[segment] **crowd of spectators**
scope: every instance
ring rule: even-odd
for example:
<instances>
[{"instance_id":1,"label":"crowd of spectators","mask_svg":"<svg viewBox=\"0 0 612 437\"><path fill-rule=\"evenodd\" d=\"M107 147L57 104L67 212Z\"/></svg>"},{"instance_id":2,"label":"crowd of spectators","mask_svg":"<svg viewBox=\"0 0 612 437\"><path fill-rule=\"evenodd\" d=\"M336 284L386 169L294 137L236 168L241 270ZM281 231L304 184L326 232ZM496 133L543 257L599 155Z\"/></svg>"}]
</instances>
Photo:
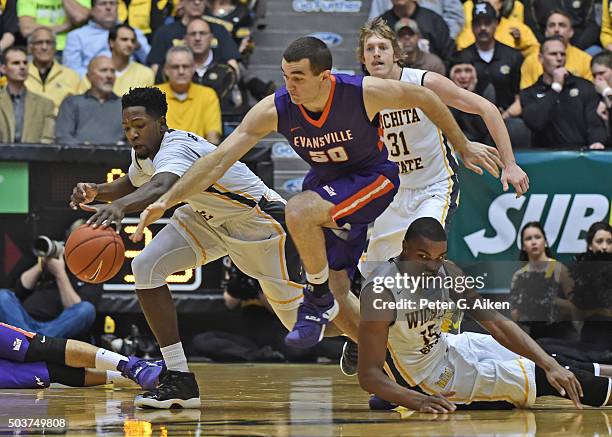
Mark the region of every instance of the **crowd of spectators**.
<instances>
[{"instance_id":1,"label":"crowd of spectators","mask_svg":"<svg viewBox=\"0 0 612 437\"><path fill-rule=\"evenodd\" d=\"M120 144L124 141L117 117L103 117L108 129L93 126L95 119L131 87L157 85L167 92L173 127L192 130L217 143L227 132L227 121L237 122L252 103L275 91L275 83L263 81L249 72L248 63L254 48L252 31L265 28L266 0L170 0L135 2L123 0L0 0L0 46L2 65L0 72L0 126L6 126L0 134L1 141ZM612 103L612 82L610 50L612 46L612 21L607 0L372 0L369 20L381 16L396 33L403 52L402 65L445 74L460 86L480 94L495 104L505 119L514 148L602 149L611 146L608 109ZM471 114L453 112L469 138L493 144L482 121ZM27 62L25 85L19 78L23 51L6 50L13 47L26 47ZM38 97L52 100L54 113L49 117L47 104ZM100 64L105 66L104 80L98 73ZM105 91L113 81L112 93ZM95 75L99 83L90 82Z\"/></svg>"},{"instance_id":2,"label":"crowd of spectators","mask_svg":"<svg viewBox=\"0 0 612 437\"><path fill-rule=\"evenodd\" d=\"M485 97L497 106L507 125L514 148L581 149L603 149L610 146L610 127L608 115L612 94L611 60L612 28L609 5L606 0L568 1L564 0L373 0L369 18L382 17L397 34L404 55L402 62L404 66L445 73L459 86ZM452 111L469 139L494 145L482 120L472 114Z\"/></svg>"},{"instance_id":3,"label":"crowd of spectators","mask_svg":"<svg viewBox=\"0 0 612 437\"><path fill-rule=\"evenodd\" d=\"M193 131L218 144L224 133L224 116L234 120L245 113L253 99L260 100L275 90L274 82L265 82L249 73L248 61L254 47L251 35L254 28L264 28L265 0L168 0L136 2L121 0L0 0L0 142L83 144L123 144L125 140L121 125L120 97L132 87L157 85L168 95L170 127Z\"/></svg>"}]
</instances>

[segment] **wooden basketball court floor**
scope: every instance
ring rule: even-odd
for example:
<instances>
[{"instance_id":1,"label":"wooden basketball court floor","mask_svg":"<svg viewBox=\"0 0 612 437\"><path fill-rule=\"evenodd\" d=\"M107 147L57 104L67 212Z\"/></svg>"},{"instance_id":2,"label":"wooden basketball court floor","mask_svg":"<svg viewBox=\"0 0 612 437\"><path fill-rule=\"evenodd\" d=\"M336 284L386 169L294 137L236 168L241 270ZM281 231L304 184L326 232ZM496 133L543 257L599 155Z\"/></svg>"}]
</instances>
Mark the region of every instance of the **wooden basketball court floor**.
<instances>
[{"instance_id":1,"label":"wooden basketball court floor","mask_svg":"<svg viewBox=\"0 0 612 437\"><path fill-rule=\"evenodd\" d=\"M159 436L221 436L231 435L268 436L368 436L373 437L395 435L435 436L505 435L612 436L612 408L576 410L568 401L542 397L532 410L454 412L448 415L436 415L411 412L371 412L367 405L368 395L359 388L357 379L344 376L336 365L192 364L191 368L196 374L200 384L203 406L201 410L141 410L133 407L133 398L139 391L134 388L95 387L82 389L54 387L44 390L0 390L0 435L41 435L41 430L18 429L9 427L9 418L65 418L68 426L63 429L46 429L46 434L57 432L67 435L117 435L138 437Z\"/></svg>"}]
</instances>

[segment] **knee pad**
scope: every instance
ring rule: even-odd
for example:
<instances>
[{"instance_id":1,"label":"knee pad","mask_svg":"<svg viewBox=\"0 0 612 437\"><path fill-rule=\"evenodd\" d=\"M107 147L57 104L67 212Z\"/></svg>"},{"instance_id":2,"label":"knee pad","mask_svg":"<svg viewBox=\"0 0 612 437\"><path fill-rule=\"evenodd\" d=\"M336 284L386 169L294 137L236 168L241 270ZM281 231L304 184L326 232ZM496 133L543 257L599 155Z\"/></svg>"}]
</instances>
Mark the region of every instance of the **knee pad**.
<instances>
[{"instance_id":1,"label":"knee pad","mask_svg":"<svg viewBox=\"0 0 612 437\"><path fill-rule=\"evenodd\" d=\"M168 275L164 276L162 273L155 271L158 259L153 259L145 250L133 259L131 265L135 280L136 289L142 289L155 288L163 285L166 283L165 279Z\"/></svg>"},{"instance_id":2,"label":"knee pad","mask_svg":"<svg viewBox=\"0 0 612 437\"><path fill-rule=\"evenodd\" d=\"M55 338L39 334L36 334L30 342L28 350L25 358L25 362L43 361L48 363L65 364L65 354L67 342L67 339Z\"/></svg>"}]
</instances>

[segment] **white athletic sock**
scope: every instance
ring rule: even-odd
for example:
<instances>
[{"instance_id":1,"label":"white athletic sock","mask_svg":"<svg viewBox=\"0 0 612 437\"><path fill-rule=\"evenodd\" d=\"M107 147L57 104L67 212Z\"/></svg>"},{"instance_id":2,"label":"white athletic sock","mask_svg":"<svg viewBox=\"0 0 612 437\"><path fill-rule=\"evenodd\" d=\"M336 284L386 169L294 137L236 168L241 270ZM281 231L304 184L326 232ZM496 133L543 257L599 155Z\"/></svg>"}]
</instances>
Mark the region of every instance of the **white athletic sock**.
<instances>
[{"instance_id":1,"label":"white athletic sock","mask_svg":"<svg viewBox=\"0 0 612 437\"><path fill-rule=\"evenodd\" d=\"M187 361L181 342L177 342L179 343L160 348L162 355L168 370L178 371L183 372L189 372Z\"/></svg>"},{"instance_id":2,"label":"white athletic sock","mask_svg":"<svg viewBox=\"0 0 612 437\"><path fill-rule=\"evenodd\" d=\"M600 364L598 363L592 363L594 367L594 375L596 376L600 376L601 371Z\"/></svg>"},{"instance_id":3,"label":"white athletic sock","mask_svg":"<svg viewBox=\"0 0 612 437\"><path fill-rule=\"evenodd\" d=\"M310 274L306 271L306 280L311 284L321 284L325 283L328 279L329 273L329 268L328 264L326 264L324 269L318 273L314 274Z\"/></svg>"},{"instance_id":4,"label":"white athletic sock","mask_svg":"<svg viewBox=\"0 0 612 437\"><path fill-rule=\"evenodd\" d=\"M128 361L127 357L105 349L99 348L96 353L95 362L95 368L99 370L111 370L115 371L120 361Z\"/></svg>"},{"instance_id":5,"label":"white athletic sock","mask_svg":"<svg viewBox=\"0 0 612 437\"><path fill-rule=\"evenodd\" d=\"M108 370L106 372L106 384L115 383L119 381L122 382L126 379L121 375L120 371Z\"/></svg>"}]
</instances>

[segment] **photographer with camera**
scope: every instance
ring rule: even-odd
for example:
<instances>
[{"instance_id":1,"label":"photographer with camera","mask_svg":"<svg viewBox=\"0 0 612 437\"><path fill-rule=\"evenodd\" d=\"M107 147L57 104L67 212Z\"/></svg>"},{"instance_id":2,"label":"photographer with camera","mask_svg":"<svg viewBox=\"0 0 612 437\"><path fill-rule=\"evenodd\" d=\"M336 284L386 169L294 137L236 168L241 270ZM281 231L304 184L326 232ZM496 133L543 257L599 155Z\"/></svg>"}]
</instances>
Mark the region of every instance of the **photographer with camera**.
<instances>
[{"instance_id":1,"label":"photographer with camera","mask_svg":"<svg viewBox=\"0 0 612 437\"><path fill-rule=\"evenodd\" d=\"M96 314L96 308L100 301L103 289L101 284L86 284L80 281L66 269L63 254L64 242L55 241L45 236L35 238L33 250L38 259L34 265L22 273L16 283L13 291L6 289L0 289L0 321L25 330L52 337L73 338L86 334L94 321ZM78 221L71 226L68 233L80 225L82 221Z\"/></svg>"}]
</instances>

